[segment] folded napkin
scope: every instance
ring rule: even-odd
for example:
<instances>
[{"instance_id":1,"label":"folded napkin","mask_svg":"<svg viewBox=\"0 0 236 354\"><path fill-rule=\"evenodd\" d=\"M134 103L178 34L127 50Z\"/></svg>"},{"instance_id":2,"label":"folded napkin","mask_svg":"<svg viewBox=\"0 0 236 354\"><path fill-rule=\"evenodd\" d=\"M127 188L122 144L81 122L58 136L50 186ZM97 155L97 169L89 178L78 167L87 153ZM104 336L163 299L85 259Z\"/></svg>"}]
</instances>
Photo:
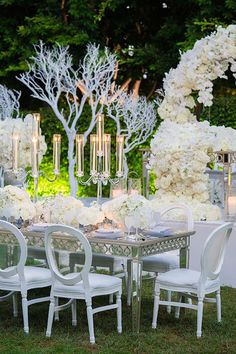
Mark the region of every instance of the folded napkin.
<instances>
[{"instance_id":1,"label":"folded napkin","mask_svg":"<svg viewBox=\"0 0 236 354\"><path fill-rule=\"evenodd\" d=\"M145 235L156 236L167 236L171 234L172 233L172 229L168 227L162 226L157 226L154 228L149 230L145 230L144 233Z\"/></svg>"}]
</instances>

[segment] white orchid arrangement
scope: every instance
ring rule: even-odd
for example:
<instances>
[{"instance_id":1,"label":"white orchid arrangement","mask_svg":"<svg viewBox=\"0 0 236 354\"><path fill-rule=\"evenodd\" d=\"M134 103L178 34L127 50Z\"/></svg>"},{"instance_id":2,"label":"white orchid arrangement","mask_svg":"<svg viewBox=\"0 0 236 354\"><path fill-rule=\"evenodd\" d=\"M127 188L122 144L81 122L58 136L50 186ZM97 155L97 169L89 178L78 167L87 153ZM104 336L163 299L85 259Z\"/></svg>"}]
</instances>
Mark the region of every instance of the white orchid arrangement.
<instances>
[{"instance_id":1,"label":"white orchid arrangement","mask_svg":"<svg viewBox=\"0 0 236 354\"><path fill-rule=\"evenodd\" d=\"M24 119L18 118L8 119L1 121L0 119L0 139L1 143L0 156L0 165L7 169L12 168L12 138L13 134L17 134L20 138L19 151L19 167L24 168L31 165L31 141L32 133L33 117L29 114ZM39 161L40 163L46 151L47 147L45 141L45 137L41 134L40 141L40 146Z\"/></svg>"},{"instance_id":2,"label":"white orchid arrangement","mask_svg":"<svg viewBox=\"0 0 236 354\"><path fill-rule=\"evenodd\" d=\"M210 220L221 218L220 210L209 202L209 177L205 174L206 166L209 161L208 150L218 151L223 150L236 150L236 130L230 128L210 126L208 122L197 122L192 109L197 105L193 95L194 93L197 101L205 106L211 106L213 98L212 92L213 88L213 82L217 77L226 78L225 73L229 68L236 78L236 25L231 25L226 28L218 27L216 32L196 42L192 49L181 55L181 59L176 69L171 69L164 79L164 98L160 104L158 111L163 120L151 143L151 156L149 164L156 176L155 182L157 203L185 202L192 207L195 220L205 219Z\"/></svg>"},{"instance_id":3,"label":"white orchid arrangement","mask_svg":"<svg viewBox=\"0 0 236 354\"><path fill-rule=\"evenodd\" d=\"M125 218L128 216L135 216L136 219L138 219L139 227L142 228L146 228L150 227L153 223L153 212L150 201L144 197L140 195L128 195L126 194L103 203L102 208L107 219L111 220L119 224L125 225Z\"/></svg>"},{"instance_id":4,"label":"white orchid arrangement","mask_svg":"<svg viewBox=\"0 0 236 354\"><path fill-rule=\"evenodd\" d=\"M4 217L8 219L12 217L15 219L19 219L20 217L24 220L31 220L35 217L36 213L36 208L31 200L29 195L26 191L15 186L8 185L3 188L0 188L0 217Z\"/></svg>"}]
</instances>

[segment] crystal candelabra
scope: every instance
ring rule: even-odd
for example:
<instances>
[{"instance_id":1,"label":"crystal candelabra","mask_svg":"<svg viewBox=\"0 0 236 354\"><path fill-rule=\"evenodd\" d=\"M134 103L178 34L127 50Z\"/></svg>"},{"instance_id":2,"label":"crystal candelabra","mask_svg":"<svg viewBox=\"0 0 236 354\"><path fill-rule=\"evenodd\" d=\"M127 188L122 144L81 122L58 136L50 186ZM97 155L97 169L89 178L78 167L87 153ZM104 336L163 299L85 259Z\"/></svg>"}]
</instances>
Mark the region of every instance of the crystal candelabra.
<instances>
[{"instance_id":1,"label":"crystal candelabra","mask_svg":"<svg viewBox=\"0 0 236 354\"><path fill-rule=\"evenodd\" d=\"M57 178L60 172L60 153L61 139L61 135L57 134L53 134L53 171L54 177L50 178L45 172L40 170L39 167L40 143L41 132L40 125L40 113L34 113L33 116L32 132L31 145L31 169L26 172L24 168L19 167L20 151L20 135L17 133L13 133L12 138L12 172L16 179L20 181L22 185L24 185L27 177L29 176L33 177L34 183L34 201L36 201L38 196L38 181L40 176L44 177L50 182L54 182Z\"/></svg>"},{"instance_id":2,"label":"crystal candelabra","mask_svg":"<svg viewBox=\"0 0 236 354\"><path fill-rule=\"evenodd\" d=\"M84 138L83 134L76 134L76 174L78 178L80 184L85 185L90 185L91 182L97 185L97 203L101 206L102 190L102 185L107 185L109 181L109 183L113 184L117 184L123 176L124 148L124 135L116 135L116 178L111 178L110 171L111 147L111 135L104 133L104 114L98 114L96 121L96 134L90 134L90 177L85 181L83 180L84 174Z\"/></svg>"},{"instance_id":3,"label":"crystal candelabra","mask_svg":"<svg viewBox=\"0 0 236 354\"><path fill-rule=\"evenodd\" d=\"M221 163L223 166L223 175L224 197L224 217L226 221L235 221L236 219L236 186L234 182L233 183L232 172L232 164L236 163L236 151L216 151L214 152L210 151L209 156L210 154L211 161L214 162Z\"/></svg>"}]
</instances>

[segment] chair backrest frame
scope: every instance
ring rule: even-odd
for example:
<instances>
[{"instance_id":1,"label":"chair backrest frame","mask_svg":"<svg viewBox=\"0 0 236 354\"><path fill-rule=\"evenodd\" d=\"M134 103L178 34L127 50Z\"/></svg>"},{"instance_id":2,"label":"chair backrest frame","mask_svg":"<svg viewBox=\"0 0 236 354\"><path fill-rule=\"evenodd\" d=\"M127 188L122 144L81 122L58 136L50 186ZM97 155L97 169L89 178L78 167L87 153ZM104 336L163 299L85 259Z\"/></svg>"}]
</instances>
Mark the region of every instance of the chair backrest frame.
<instances>
[{"instance_id":1,"label":"chair backrest frame","mask_svg":"<svg viewBox=\"0 0 236 354\"><path fill-rule=\"evenodd\" d=\"M223 264L225 253L226 248L230 235L232 231L233 223L227 222L214 229L211 233L206 240L204 244L203 249L201 256L201 272L200 283L204 283L209 279L213 280L218 278ZM210 256L212 252L214 259Z\"/></svg>"},{"instance_id":2,"label":"chair backrest frame","mask_svg":"<svg viewBox=\"0 0 236 354\"><path fill-rule=\"evenodd\" d=\"M163 209L160 214L160 218L162 218L165 214L174 209L182 209L185 213L187 217L187 230L189 231L193 231L194 229L194 224L192 212L190 208L187 205L179 203L173 204L172 204Z\"/></svg>"},{"instance_id":3,"label":"chair backrest frame","mask_svg":"<svg viewBox=\"0 0 236 354\"><path fill-rule=\"evenodd\" d=\"M88 240L81 231L69 226L58 224L56 224L48 227L45 233L45 248L47 259L48 264L51 271L54 277L64 285L74 285L82 280L86 289L89 287L88 276L89 271L91 267L92 261L92 251L91 246ZM63 276L60 272L53 256L51 244L52 234L56 232L63 232L78 239L82 245L84 249L85 257L85 261L81 271L74 275L76 273L71 273L72 276L69 277L69 275Z\"/></svg>"},{"instance_id":4,"label":"chair backrest frame","mask_svg":"<svg viewBox=\"0 0 236 354\"><path fill-rule=\"evenodd\" d=\"M27 258L27 244L24 236L20 230L14 225L6 221L0 220L0 227L7 230L11 232L12 234L17 240L19 244L20 248L20 253L19 260L17 264L18 265L13 266L6 270L0 269L0 274L1 276L6 278L19 274L20 277L23 277L24 273L24 268Z\"/></svg>"}]
</instances>

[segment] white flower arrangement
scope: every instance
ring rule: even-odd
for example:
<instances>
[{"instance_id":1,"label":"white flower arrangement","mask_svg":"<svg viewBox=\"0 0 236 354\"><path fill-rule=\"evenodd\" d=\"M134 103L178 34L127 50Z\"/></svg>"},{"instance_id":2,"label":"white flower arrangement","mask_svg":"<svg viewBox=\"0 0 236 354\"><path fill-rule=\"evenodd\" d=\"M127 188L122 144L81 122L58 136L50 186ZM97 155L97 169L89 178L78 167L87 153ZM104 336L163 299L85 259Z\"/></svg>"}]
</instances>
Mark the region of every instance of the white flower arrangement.
<instances>
[{"instance_id":1,"label":"white flower arrangement","mask_svg":"<svg viewBox=\"0 0 236 354\"><path fill-rule=\"evenodd\" d=\"M27 192L26 191L15 186L8 185L3 188L0 188L0 217L11 218L19 219L20 217L24 220L31 220L35 217L36 213L36 209Z\"/></svg>"},{"instance_id":2,"label":"white flower arrangement","mask_svg":"<svg viewBox=\"0 0 236 354\"><path fill-rule=\"evenodd\" d=\"M96 225L103 222L105 218L104 212L102 211L98 205L93 205L89 207L81 207L78 211L78 218L79 224L83 225L84 226L92 225Z\"/></svg>"},{"instance_id":3,"label":"white flower arrangement","mask_svg":"<svg viewBox=\"0 0 236 354\"><path fill-rule=\"evenodd\" d=\"M107 219L111 220L119 224L125 225L125 220L126 216L135 216L136 219L138 219L138 227L142 228L146 228L150 227L153 223L153 212L150 201L144 197L140 195L128 195L126 194L103 203L102 208Z\"/></svg>"},{"instance_id":4,"label":"white flower arrangement","mask_svg":"<svg viewBox=\"0 0 236 354\"><path fill-rule=\"evenodd\" d=\"M210 159L208 155L209 148L214 151L225 150L236 150L236 130L230 128L210 126L208 122L198 122L192 111L197 104L192 95L195 94L197 101L205 106L212 106L213 94L212 96L213 82L217 77L226 78L225 73L229 68L236 78L236 25L231 25L226 28L218 27L216 32L196 42L193 49L181 55L181 59L176 69L171 69L164 79L164 98L159 107L158 112L163 120L151 143L151 150L152 154L148 165L154 172L156 176L155 182L157 203L180 202L185 202L192 207L195 220L205 219L211 220L220 218L220 209L209 202L208 176L205 172L206 166Z\"/></svg>"},{"instance_id":5,"label":"white flower arrangement","mask_svg":"<svg viewBox=\"0 0 236 354\"><path fill-rule=\"evenodd\" d=\"M24 120L20 118L7 119L3 121L0 120L0 139L1 143L0 156L0 166L2 166L6 169L12 169L12 142L11 138L13 134L17 134L20 136L19 153L19 167L25 168L31 164L31 143L32 131L33 117L29 113ZM44 136L41 134L40 141L40 146L39 161L40 163L46 151L47 147Z\"/></svg>"},{"instance_id":6,"label":"white flower arrangement","mask_svg":"<svg viewBox=\"0 0 236 354\"><path fill-rule=\"evenodd\" d=\"M77 199L71 196L66 196L58 195L54 198L48 198L41 200L36 203L37 216L46 222L50 223L54 223L58 224L59 223L74 226L79 226L78 213L79 209L83 207L83 203Z\"/></svg>"},{"instance_id":7,"label":"white flower arrangement","mask_svg":"<svg viewBox=\"0 0 236 354\"><path fill-rule=\"evenodd\" d=\"M197 120L191 110L195 107L196 103L192 95L197 93L197 101L205 106L211 106L213 99L213 85L212 81L218 78L226 78L225 73L229 68L236 78L236 25L231 25L226 28L218 27L217 30L210 35L202 39L197 41L192 49L187 51L181 55L181 59L176 69L171 69L166 75L163 83L164 91L164 98L158 109L159 114L162 119L169 119L179 123L192 122Z\"/></svg>"}]
</instances>

